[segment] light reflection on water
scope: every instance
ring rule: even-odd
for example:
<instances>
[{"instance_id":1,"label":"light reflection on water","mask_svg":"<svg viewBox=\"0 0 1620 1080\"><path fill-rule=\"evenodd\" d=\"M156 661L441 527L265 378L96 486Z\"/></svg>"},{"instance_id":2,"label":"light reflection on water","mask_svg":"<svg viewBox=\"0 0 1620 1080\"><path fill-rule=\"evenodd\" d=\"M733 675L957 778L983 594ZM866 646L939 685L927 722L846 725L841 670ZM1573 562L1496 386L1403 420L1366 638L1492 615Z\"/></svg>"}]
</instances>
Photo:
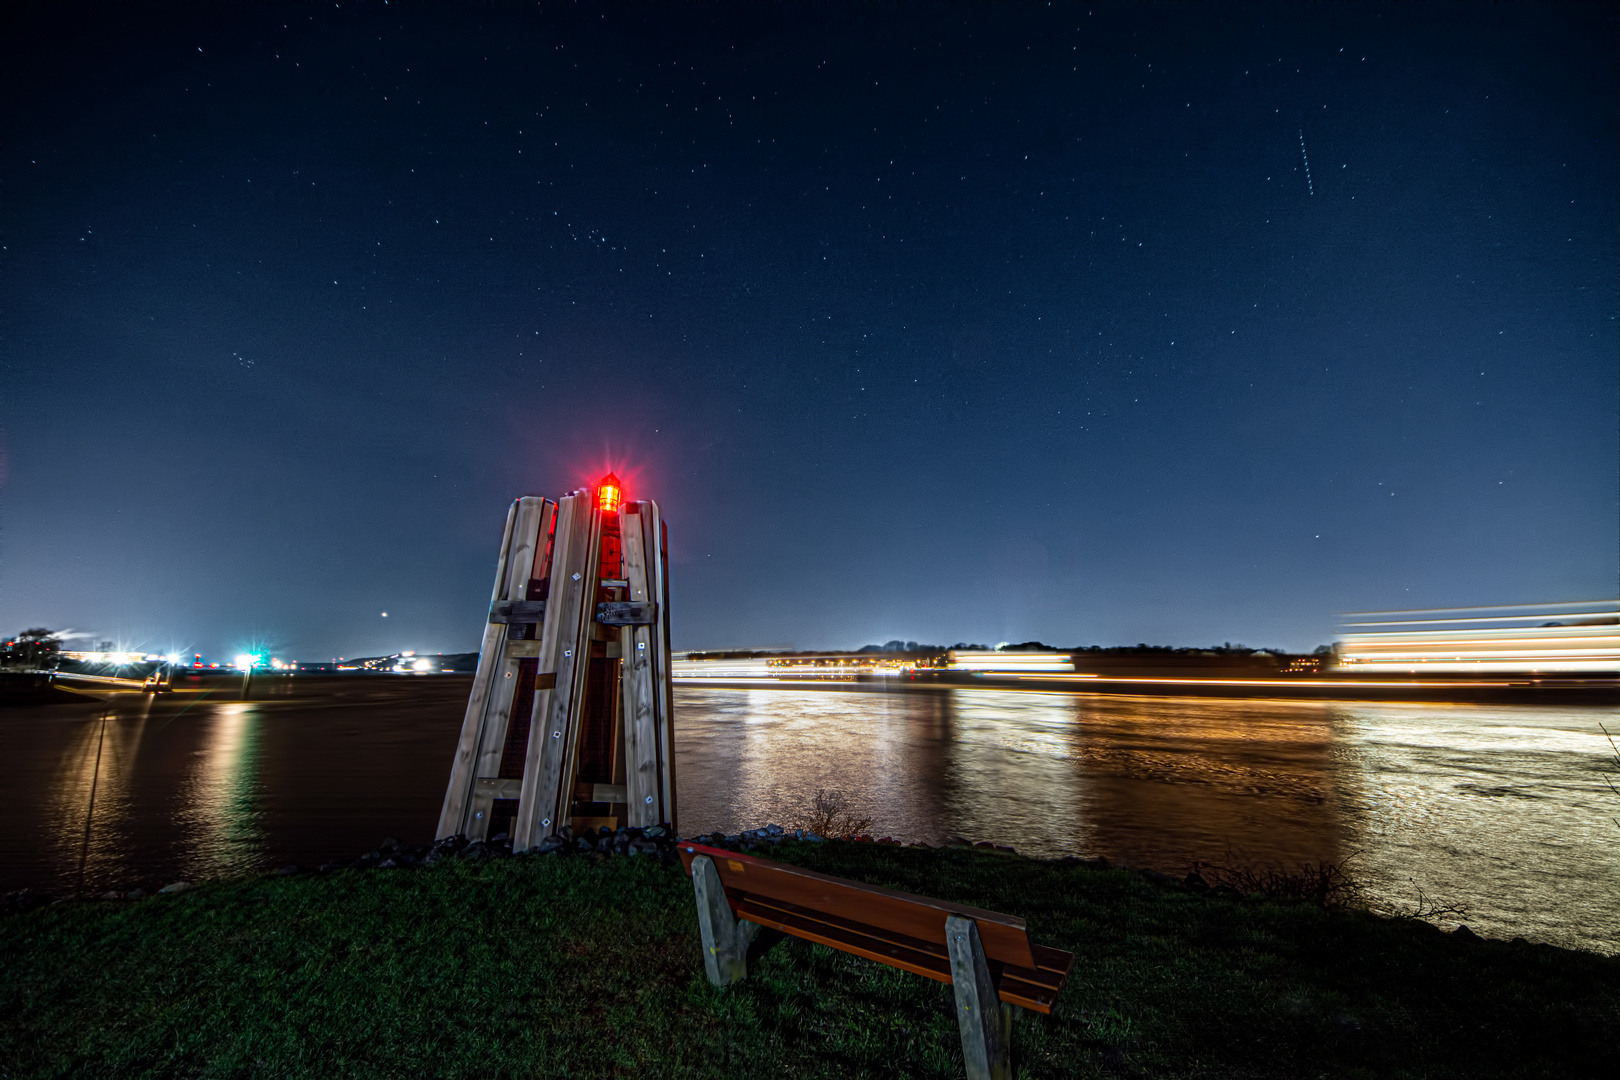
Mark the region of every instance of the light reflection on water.
<instances>
[{"instance_id":1,"label":"light reflection on water","mask_svg":"<svg viewBox=\"0 0 1620 1080\"><path fill-rule=\"evenodd\" d=\"M207 714L209 727L202 747L195 752L195 766L181 788L182 804L176 823L189 838L181 866L182 875L193 878L222 877L246 873L257 867L263 855L256 767L262 718L257 705L248 701L216 704Z\"/></svg>"},{"instance_id":2,"label":"light reflection on water","mask_svg":"<svg viewBox=\"0 0 1620 1080\"><path fill-rule=\"evenodd\" d=\"M1101 696L963 689L910 693L682 688L675 692L680 824L686 834L799 820L818 788L842 793L878 834L938 844L953 835L1005 843L1037 857L1074 853L1180 874L1196 861L1295 864L1345 859L1381 902L1409 906L1419 898L1464 904L1477 931L1620 952L1620 803L1603 782L1610 751L1598 724L1618 728L1611 708L1255 701ZM213 701L209 694L115 697L109 703L5 709L0 720L0 891L24 887L79 894L233 875L356 856L390 834L415 843L431 840L467 695L467 680L449 678L400 684L377 679L309 681L261 702Z\"/></svg>"},{"instance_id":3,"label":"light reflection on water","mask_svg":"<svg viewBox=\"0 0 1620 1080\"><path fill-rule=\"evenodd\" d=\"M1620 807L1602 779L1610 751L1598 725L1616 714L1613 709L1136 698L965 690L904 694L682 688L677 692L681 827L685 833L799 821L817 787L838 792L882 834L937 844L952 834L1007 843L1031 855L1083 854L1183 874L1195 861L1292 865L1344 859L1383 905L1411 908L1419 899L1464 905L1471 928L1610 952L1620 947Z\"/></svg>"}]
</instances>

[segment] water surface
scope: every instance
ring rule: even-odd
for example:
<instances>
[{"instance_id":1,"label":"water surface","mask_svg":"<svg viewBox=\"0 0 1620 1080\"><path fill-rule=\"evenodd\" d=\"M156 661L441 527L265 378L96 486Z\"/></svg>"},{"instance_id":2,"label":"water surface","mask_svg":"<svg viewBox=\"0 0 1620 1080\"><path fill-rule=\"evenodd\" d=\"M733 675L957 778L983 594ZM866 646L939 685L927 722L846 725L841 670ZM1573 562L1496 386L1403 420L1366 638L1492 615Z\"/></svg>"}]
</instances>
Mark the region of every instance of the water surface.
<instances>
[{"instance_id":1,"label":"water surface","mask_svg":"<svg viewBox=\"0 0 1620 1080\"><path fill-rule=\"evenodd\" d=\"M1198 862L1293 865L1345 859L1382 904L1409 907L1422 899L1466 906L1468 924L1483 933L1620 952L1620 805L1603 780L1611 752L1598 725L1620 730L1611 708L1216 700L942 689L903 693L678 687L676 716L680 827L683 833L802 821L817 789L837 794L879 834L936 844L952 836L1010 844L1031 855L1083 854L1179 874ZM0 710L0 886L79 894L257 872L291 863L314 865L374 848L385 835L422 843L432 838L465 699L466 678L330 679L255 701L213 700L230 690Z\"/></svg>"}]
</instances>

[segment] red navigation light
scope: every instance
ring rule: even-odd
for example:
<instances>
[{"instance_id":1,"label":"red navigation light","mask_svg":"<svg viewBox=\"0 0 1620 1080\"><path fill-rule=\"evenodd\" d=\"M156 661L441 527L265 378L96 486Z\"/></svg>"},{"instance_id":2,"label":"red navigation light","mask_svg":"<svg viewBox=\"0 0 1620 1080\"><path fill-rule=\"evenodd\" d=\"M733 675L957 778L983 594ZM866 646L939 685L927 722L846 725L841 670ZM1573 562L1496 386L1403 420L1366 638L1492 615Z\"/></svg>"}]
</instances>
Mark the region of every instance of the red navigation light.
<instances>
[{"instance_id":1,"label":"red navigation light","mask_svg":"<svg viewBox=\"0 0 1620 1080\"><path fill-rule=\"evenodd\" d=\"M604 513L618 513L623 494L621 482L611 471L600 482L598 492L598 502L599 510Z\"/></svg>"}]
</instances>

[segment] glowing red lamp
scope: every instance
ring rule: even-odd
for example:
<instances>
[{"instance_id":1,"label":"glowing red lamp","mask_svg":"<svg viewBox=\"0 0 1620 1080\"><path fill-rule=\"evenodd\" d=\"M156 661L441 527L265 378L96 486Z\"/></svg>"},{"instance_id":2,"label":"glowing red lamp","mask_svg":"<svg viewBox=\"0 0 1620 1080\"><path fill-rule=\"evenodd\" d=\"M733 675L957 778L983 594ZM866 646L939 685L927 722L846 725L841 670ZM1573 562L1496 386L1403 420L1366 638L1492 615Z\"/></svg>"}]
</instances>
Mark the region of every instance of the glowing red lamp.
<instances>
[{"instance_id":1,"label":"glowing red lamp","mask_svg":"<svg viewBox=\"0 0 1620 1080\"><path fill-rule=\"evenodd\" d=\"M599 511L603 513L618 513L623 495L621 481L611 472L600 481L598 492L598 503Z\"/></svg>"}]
</instances>

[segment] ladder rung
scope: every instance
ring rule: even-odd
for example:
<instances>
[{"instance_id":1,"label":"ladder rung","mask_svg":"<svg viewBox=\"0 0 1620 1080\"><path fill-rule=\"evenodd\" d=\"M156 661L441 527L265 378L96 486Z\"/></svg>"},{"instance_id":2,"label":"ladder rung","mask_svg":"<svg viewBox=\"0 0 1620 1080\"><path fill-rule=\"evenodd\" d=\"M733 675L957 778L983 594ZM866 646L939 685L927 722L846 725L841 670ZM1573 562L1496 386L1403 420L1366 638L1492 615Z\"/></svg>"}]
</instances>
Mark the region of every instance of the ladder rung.
<instances>
[{"instance_id":1,"label":"ladder rung","mask_svg":"<svg viewBox=\"0 0 1620 1080\"><path fill-rule=\"evenodd\" d=\"M519 799L521 792L522 779L482 777L477 779L477 792L498 799Z\"/></svg>"},{"instance_id":2,"label":"ladder rung","mask_svg":"<svg viewBox=\"0 0 1620 1080\"><path fill-rule=\"evenodd\" d=\"M575 799L581 801L611 803L623 803L627 801L626 785L620 785L585 782L581 781L576 784Z\"/></svg>"}]
</instances>

